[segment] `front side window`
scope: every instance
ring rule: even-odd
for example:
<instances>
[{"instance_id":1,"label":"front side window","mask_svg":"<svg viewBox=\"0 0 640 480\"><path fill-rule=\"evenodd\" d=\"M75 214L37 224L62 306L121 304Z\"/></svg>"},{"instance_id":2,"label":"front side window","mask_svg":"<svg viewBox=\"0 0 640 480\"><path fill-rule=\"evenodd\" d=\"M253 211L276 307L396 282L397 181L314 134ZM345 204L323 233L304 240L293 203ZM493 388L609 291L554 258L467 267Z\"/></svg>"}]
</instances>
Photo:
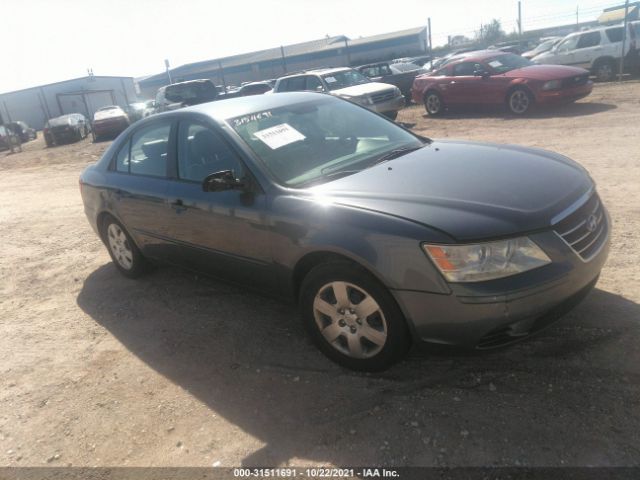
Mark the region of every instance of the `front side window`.
<instances>
[{"instance_id":1,"label":"front side window","mask_svg":"<svg viewBox=\"0 0 640 480\"><path fill-rule=\"evenodd\" d=\"M599 31L592 32L586 33L581 35L576 48L578 49L587 48L599 45L601 36Z\"/></svg>"},{"instance_id":2,"label":"front side window","mask_svg":"<svg viewBox=\"0 0 640 480\"><path fill-rule=\"evenodd\" d=\"M241 164L236 155L219 134L208 127L197 123L187 122L181 122L179 127L178 140L178 175L180 179L197 182L201 182L210 174L225 170L233 170L237 179L242 177Z\"/></svg>"},{"instance_id":3,"label":"front side window","mask_svg":"<svg viewBox=\"0 0 640 480\"><path fill-rule=\"evenodd\" d=\"M304 91L306 82L304 76L300 76L298 77L292 77L287 79L283 81L280 89L278 90L287 92L298 91Z\"/></svg>"},{"instance_id":4,"label":"front side window","mask_svg":"<svg viewBox=\"0 0 640 480\"><path fill-rule=\"evenodd\" d=\"M453 66L453 76L473 76L477 70L481 70L481 66L477 63L473 62L463 62Z\"/></svg>"},{"instance_id":5,"label":"front side window","mask_svg":"<svg viewBox=\"0 0 640 480\"><path fill-rule=\"evenodd\" d=\"M305 89L309 91L324 91L324 88L320 80L315 76L308 76L306 79L306 85Z\"/></svg>"},{"instance_id":6,"label":"front side window","mask_svg":"<svg viewBox=\"0 0 640 480\"><path fill-rule=\"evenodd\" d=\"M288 186L300 188L323 182L370 167L386 155L398 149L412 149L421 147L423 142L397 125L353 104L331 98L320 98L313 100L229 119L228 123L255 153L279 183Z\"/></svg>"},{"instance_id":7,"label":"front side window","mask_svg":"<svg viewBox=\"0 0 640 480\"><path fill-rule=\"evenodd\" d=\"M128 158L123 152L122 164L128 164L128 170L130 174L166 177L168 147L171 125L170 121L163 121L141 128L134 133L130 141L131 143ZM119 153L116 165L118 166L121 162Z\"/></svg>"}]
</instances>

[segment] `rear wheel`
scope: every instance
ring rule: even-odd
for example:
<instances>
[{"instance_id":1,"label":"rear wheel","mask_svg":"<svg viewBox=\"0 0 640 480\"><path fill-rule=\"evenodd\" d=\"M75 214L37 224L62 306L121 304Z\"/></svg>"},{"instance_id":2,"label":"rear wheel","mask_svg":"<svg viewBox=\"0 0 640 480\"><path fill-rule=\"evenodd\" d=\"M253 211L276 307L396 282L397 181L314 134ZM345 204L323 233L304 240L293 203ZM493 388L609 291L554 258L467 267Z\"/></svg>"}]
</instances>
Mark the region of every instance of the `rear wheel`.
<instances>
[{"instance_id":1,"label":"rear wheel","mask_svg":"<svg viewBox=\"0 0 640 480\"><path fill-rule=\"evenodd\" d=\"M510 92L507 97L507 106L510 112L516 115L522 115L528 112L533 104L533 99L530 93L526 89L522 88L516 88Z\"/></svg>"},{"instance_id":2,"label":"rear wheel","mask_svg":"<svg viewBox=\"0 0 640 480\"><path fill-rule=\"evenodd\" d=\"M109 215L104 219L102 229L104 241L114 264L123 275L130 278L137 278L147 271L149 265L147 261L143 256L124 227L113 217Z\"/></svg>"},{"instance_id":3,"label":"rear wheel","mask_svg":"<svg viewBox=\"0 0 640 480\"><path fill-rule=\"evenodd\" d=\"M444 109L444 105L440 94L434 91L428 91L424 97L424 101L425 109L428 115L433 116L441 115Z\"/></svg>"},{"instance_id":4,"label":"rear wheel","mask_svg":"<svg viewBox=\"0 0 640 480\"><path fill-rule=\"evenodd\" d=\"M366 271L357 265L345 261L328 263L317 266L306 276L302 284L300 302L304 323L314 342L325 355L337 363L350 369L364 371L379 371L387 368L404 357L410 345L410 338L404 317L388 290Z\"/></svg>"}]
</instances>

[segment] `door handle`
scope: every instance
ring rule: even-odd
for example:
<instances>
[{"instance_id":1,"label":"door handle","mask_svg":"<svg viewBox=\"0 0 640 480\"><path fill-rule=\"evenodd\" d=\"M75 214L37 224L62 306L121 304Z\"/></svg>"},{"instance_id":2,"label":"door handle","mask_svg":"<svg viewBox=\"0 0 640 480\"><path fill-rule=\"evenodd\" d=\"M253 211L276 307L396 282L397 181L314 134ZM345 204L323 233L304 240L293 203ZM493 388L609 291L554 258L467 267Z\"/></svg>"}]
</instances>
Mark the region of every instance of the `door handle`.
<instances>
[{"instance_id":1,"label":"door handle","mask_svg":"<svg viewBox=\"0 0 640 480\"><path fill-rule=\"evenodd\" d=\"M457 83L455 82L457 81L451 81L448 83L453 84Z\"/></svg>"}]
</instances>

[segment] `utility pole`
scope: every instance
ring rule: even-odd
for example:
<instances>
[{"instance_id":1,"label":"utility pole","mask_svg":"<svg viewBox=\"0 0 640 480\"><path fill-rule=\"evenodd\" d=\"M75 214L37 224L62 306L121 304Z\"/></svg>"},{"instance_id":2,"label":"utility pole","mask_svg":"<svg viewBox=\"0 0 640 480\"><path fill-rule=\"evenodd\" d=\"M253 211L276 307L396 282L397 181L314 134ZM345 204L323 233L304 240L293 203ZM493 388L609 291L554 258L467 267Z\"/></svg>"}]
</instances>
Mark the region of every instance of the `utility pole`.
<instances>
[{"instance_id":1,"label":"utility pole","mask_svg":"<svg viewBox=\"0 0 640 480\"><path fill-rule=\"evenodd\" d=\"M283 71L286 75L287 71L286 60L283 46L280 47L281 52L282 62Z\"/></svg>"},{"instance_id":2,"label":"utility pole","mask_svg":"<svg viewBox=\"0 0 640 480\"><path fill-rule=\"evenodd\" d=\"M168 58L164 60L167 76L168 76L169 84L173 84L170 72L170 67Z\"/></svg>"},{"instance_id":3,"label":"utility pole","mask_svg":"<svg viewBox=\"0 0 640 480\"><path fill-rule=\"evenodd\" d=\"M227 91L227 87L224 74L224 70L222 66L221 60L218 60L218 66L221 79L224 89L225 94Z\"/></svg>"},{"instance_id":4,"label":"utility pole","mask_svg":"<svg viewBox=\"0 0 640 480\"><path fill-rule=\"evenodd\" d=\"M628 16L629 0L626 0L625 3L624 29L623 33L622 46L620 63L619 74L619 81L622 81L624 66L624 61L626 45L628 25Z\"/></svg>"},{"instance_id":5,"label":"utility pole","mask_svg":"<svg viewBox=\"0 0 640 480\"><path fill-rule=\"evenodd\" d=\"M346 52L347 60L347 66L351 67L351 59L348 41L348 38L345 36L344 40Z\"/></svg>"},{"instance_id":6,"label":"utility pole","mask_svg":"<svg viewBox=\"0 0 640 480\"><path fill-rule=\"evenodd\" d=\"M428 52L430 56L432 53L432 42L431 23L431 19L432 18L428 17Z\"/></svg>"},{"instance_id":7,"label":"utility pole","mask_svg":"<svg viewBox=\"0 0 640 480\"><path fill-rule=\"evenodd\" d=\"M579 5L576 5L576 31L578 31L579 27Z\"/></svg>"},{"instance_id":8,"label":"utility pole","mask_svg":"<svg viewBox=\"0 0 640 480\"><path fill-rule=\"evenodd\" d=\"M521 6L521 1L518 1L518 22L517 20L518 26L518 33L521 38L522 35L522 25Z\"/></svg>"}]
</instances>

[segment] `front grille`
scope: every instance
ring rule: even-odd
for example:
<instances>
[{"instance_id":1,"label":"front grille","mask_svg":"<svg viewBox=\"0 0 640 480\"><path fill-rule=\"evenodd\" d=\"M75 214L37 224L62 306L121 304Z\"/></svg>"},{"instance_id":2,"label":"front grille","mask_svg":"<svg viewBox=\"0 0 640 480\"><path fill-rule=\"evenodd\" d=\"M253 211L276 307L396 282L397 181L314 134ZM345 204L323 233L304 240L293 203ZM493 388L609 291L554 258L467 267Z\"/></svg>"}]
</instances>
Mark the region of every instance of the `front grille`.
<instances>
[{"instance_id":1,"label":"front grille","mask_svg":"<svg viewBox=\"0 0 640 480\"><path fill-rule=\"evenodd\" d=\"M371 95L371 98L374 103L380 103L393 99L395 96L395 91L393 90L385 90L385 91Z\"/></svg>"},{"instance_id":2,"label":"front grille","mask_svg":"<svg viewBox=\"0 0 640 480\"><path fill-rule=\"evenodd\" d=\"M602 246L605 242L608 234L607 218L602 204L598 196L595 192L590 199L575 211L554 225L555 232L585 261L591 260L599 251Z\"/></svg>"},{"instance_id":3,"label":"front grille","mask_svg":"<svg viewBox=\"0 0 640 480\"><path fill-rule=\"evenodd\" d=\"M589 73L578 75L566 78L562 80L562 88L569 88L579 86L586 84L589 78Z\"/></svg>"}]
</instances>

